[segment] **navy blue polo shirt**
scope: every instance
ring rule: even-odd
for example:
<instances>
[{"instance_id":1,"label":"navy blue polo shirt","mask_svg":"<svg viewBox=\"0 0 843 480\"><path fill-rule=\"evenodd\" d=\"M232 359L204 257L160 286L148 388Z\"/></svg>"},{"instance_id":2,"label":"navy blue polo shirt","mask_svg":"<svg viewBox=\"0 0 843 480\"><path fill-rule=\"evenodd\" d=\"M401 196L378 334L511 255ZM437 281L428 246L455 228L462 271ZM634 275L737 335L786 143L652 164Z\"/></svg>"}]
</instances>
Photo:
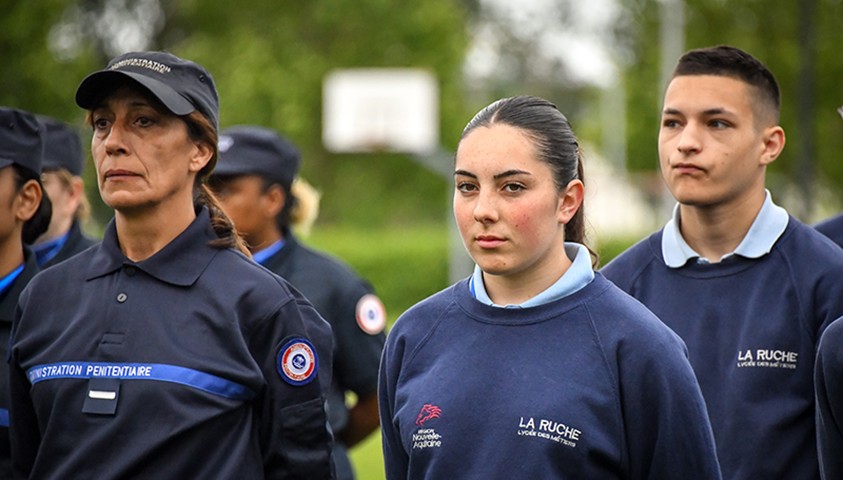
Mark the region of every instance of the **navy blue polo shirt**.
<instances>
[{"instance_id":1,"label":"navy blue polo shirt","mask_svg":"<svg viewBox=\"0 0 843 480\"><path fill-rule=\"evenodd\" d=\"M216 238L205 208L185 231L152 257L135 263L122 254L113 220L108 226L102 243L41 273L23 293L11 337L11 434L15 473L38 478L273 478L278 477L331 478L331 437L324 407L324 395L331 377L332 343L330 327L302 296L289 287L285 281L233 250L210 247L208 243Z\"/></svg>"},{"instance_id":2,"label":"navy blue polo shirt","mask_svg":"<svg viewBox=\"0 0 843 480\"><path fill-rule=\"evenodd\" d=\"M39 271L34 255L24 246L24 263L17 270L18 274L10 273L2 279L8 282L0 282L5 284L0 288L0 349L5 360L9 337L19 296L29 282ZM9 422L9 410L8 398L9 384L7 368L0 368L0 478L11 478L10 449L8 432Z\"/></svg>"}]
</instances>

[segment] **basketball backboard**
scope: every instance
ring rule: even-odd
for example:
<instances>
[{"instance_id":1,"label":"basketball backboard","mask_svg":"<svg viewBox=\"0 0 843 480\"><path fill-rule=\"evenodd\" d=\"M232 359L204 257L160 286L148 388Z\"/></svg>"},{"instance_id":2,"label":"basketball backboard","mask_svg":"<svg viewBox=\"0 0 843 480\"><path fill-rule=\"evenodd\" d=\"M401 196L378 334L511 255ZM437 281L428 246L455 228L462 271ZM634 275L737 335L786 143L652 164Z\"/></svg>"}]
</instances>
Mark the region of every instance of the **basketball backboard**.
<instances>
[{"instance_id":1,"label":"basketball backboard","mask_svg":"<svg viewBox=\"0 0 843 480\"><path fill-rule=\"evenodd\" d=\"M435 77L427 70L408 68L364 68L332 71L325 79L323 90L323 145L330 151L338 153L355 153L383 151L422 154L433 152L439 147L439 128L438 87Z\"/></svg>"}]
</instances>

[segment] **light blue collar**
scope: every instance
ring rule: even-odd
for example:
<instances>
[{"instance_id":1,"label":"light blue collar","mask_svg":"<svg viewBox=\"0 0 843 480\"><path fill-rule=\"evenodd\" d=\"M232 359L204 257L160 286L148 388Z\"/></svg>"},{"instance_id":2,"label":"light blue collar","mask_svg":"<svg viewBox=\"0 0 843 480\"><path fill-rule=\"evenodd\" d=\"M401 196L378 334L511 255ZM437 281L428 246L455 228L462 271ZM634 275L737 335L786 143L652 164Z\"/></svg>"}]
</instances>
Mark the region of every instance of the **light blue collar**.
<instances>
[{"instance_id":1,"label":"light blue collar","mask_svg":"<svg viewBox=\"0 0 843 480\"><path fill-rule=\"evenodd\" d=\"M583 245L571 242L565 242L565 248L566 254L573 259L572 265L556 282L547 289L536 296L518 305L507 305L505 308L527 308L546 304L572 294L589 284L594 278L590 254L587 248ZM483 280L482 270L476 265L469 285L472 293L477 300L487 305L504 308L500 305L494 304L486 292Z\"/></svg>"},{"instance_id":2,"label":"light blue collar","mask_svg":"<svg viewBox=\"0 0 843 480\"><path fill-rule=\"evenodd\" d=\"M766 191L766 198L759 212L745 237L733 252L725 255L720 259L721 261L733 255L738 255L748 258L759 258L769 253L778 239L784 232L789 221L789 215L785 209L774 204L769 191ZM702 257L689 246L680 233L680 209L678 203L674 208L673 217L668 221L663 230L662 241L662 253L665 264L671 268L679 268L686 264L689 260L694 259L701 263L707 263L711 261Z\"/></svg>"},{"instance_id":3,"label":"light blue collar","mask_svg":"<svg viewBox=\"0 0 843 480\"><path fill-rule=\"evenodd\" d=\"M263 249L256 252L253 252L252 256L254 261L259 264L263 265L267 260L278 252L282 249L285 243L284 239L280 239Z\"/></svg>"}]
</instances>

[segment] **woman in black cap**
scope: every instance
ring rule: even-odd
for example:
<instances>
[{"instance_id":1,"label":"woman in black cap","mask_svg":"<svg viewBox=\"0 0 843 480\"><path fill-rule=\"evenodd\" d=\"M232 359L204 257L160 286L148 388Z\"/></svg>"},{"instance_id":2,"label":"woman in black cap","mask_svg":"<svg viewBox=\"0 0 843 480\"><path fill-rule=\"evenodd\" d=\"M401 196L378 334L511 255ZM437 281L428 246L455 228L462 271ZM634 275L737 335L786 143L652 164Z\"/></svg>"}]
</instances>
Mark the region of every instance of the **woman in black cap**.
<instances>
[{"instance_id":1,"label":"woman in black cap","mask_svg":"<svg viewBox=\"0 0 843 480\"><path fill-rule=\"evenodd\" d=\"M201 66L163 52L135 52L112 59L107 68L86 77L77 90L76 102L87 111L93 134L91 146L101 197L115 212L102 243L42 273L22 295L11 342L11 435L15 474L37 478L332 478L331 435L326 423L325 392L330 383L331 331L310 304L287 283L249 260L242 243L204 183L217 160L218 98L212 78Z\"/></svg>"}]
</instances>

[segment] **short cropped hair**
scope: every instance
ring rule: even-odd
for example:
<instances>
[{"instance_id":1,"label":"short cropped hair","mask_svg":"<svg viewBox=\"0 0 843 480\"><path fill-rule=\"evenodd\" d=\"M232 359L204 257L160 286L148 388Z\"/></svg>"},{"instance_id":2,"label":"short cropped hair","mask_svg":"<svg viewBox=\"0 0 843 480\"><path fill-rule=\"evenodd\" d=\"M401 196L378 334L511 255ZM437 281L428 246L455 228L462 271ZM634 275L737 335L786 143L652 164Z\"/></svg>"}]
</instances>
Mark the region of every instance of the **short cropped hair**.
<instances>
[{"instance_id":1,"label":"short cropped hair","mask_svg":"<svg viewBox=\"0 0 843 480\"><path fill-rule=\"evenodd\" d=\"M757 98L773 115L774 123L778 123L781 106L780 90L774 75L763 63L748 53L738 48L726 45L717 46L690 50L681 56L674 70L672 77L694 75L709 75L730 77L743 82L753 87ZM762 112L755 108L756 115Z\"/></svg>"}]
</instances>

